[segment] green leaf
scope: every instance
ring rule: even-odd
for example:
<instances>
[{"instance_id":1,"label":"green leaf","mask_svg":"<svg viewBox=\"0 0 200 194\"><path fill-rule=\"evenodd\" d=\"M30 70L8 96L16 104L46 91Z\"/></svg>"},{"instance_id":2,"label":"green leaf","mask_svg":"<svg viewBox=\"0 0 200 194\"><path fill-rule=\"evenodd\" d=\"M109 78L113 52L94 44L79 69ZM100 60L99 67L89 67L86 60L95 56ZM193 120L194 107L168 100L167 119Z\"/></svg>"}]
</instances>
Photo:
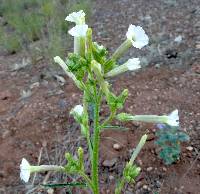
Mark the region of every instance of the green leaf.
<instances>
[{"instance_id":1,"label":"green leaf","mask_svg":"<svg viewBox=\"0 0 200 194\"><path fill-rule=\"evenodd\" d=\"M115 130L119 130L117 131L121 130L119 131L125 131L129 130L129 128L118 126L110 125L106 125L108 126L104 126L103 130L110 129Z\"/></svg>"},{"instance_id":2,"label":"green leaf","mask_svg":"<svg viewBox=\"0 0 200 194\"><path fill-rule=\"evenodd\" d=\"M87 187L87 184L83 182L73 182L71 183L65 183L51 184L41 184L42 186L50 188L56 188L71 187Z\"/></svg>"}]
</instances>

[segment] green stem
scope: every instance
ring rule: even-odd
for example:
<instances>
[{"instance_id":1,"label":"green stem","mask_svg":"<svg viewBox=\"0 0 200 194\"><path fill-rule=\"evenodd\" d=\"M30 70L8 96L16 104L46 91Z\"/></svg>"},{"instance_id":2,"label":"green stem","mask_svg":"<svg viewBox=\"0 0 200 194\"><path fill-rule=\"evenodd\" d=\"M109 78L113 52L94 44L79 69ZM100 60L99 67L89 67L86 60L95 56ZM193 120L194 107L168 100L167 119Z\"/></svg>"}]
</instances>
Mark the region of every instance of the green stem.
<instances>
[{"instance_id":1,"label":"green stem","mask_svg":"<svg viewBox=\"0 0 200 194\"><path fill-rule=\"evenodd\" d=\"M124 186L125 182L124 177L123 177L117 186L115 190L115 194L121 194L121 192Z\"/></svg>"},{"instance_id":2,"label":"green stem","mask_svg":"<svg viewBox=\"0 0 200 194\"><path fill-rule=\"evenodd\" d=\"M96 93L96 86L95 88L95 96L96 100L94 114L94 132L93 147L92 170L92 180L94 188L93 192L95 193L93 194L99 194L99 181L98 170L99 152L100 135L99 120L100 103L101 97L98 97Z\"/></svg>"},{"instance_id":3,"label":"green stem","mask_svg":"<svg viewBox=\"0 0 200 194\"><path fill-rule=\"evenodd\" d=\"M94 189L95 191L94 186L92 182L88 176L83 172L79 172L79 173L85 180L90 188L94 191Z\"/></svg>"},{"instance_id":4,"label":"green stem","mask_svg":"<svg viewBox=\"0 0 200 194\"><path fill-rule=\"evenodd\" d=\"M86 95L87 95L86 91L84 91L83 102L84 113L86 116L87 117L86 120L85 126L87 126L87 131L86 138L89 149L90 157L91 162L92 160L92 148L93 150L91 141L90 136L90 129L88 123L88 104L86 99Z\"/></svg>"},{"instance_id":5,"label":"green stem","mask_svg":"<svg viewBox=\"0 0 200 194\"><path fill-rule=\"evenodd\" d=\"M113 111L112 111L109 117L104 121L100 127L102 129L109 123L112 121L115 116L116 112L116 110L115 110Z\"/></svg>"}]
</instances>

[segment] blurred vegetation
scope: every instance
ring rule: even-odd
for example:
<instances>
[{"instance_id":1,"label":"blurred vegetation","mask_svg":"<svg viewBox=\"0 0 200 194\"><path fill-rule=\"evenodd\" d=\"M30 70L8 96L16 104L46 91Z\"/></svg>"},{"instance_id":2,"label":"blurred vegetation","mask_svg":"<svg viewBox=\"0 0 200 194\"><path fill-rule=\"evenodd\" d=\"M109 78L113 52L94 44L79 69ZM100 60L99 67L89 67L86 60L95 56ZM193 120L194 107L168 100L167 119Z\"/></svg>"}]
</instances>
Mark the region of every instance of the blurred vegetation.
<instances>
[{"instance_id":1,"label":"blurred vegetation","mask_svg":"<svg viewBox=\"0 0 200 194\"><path fill-rule=\"evenodd\" d=\"M15 53L22 49L26 51L28 55L32 58L33 62L36 61L42 57L46 57L50 62L55 55L63 56L67 47L69 47L68 40L67 41L66 36L68 29L68 24L65 20L65 18L70 12L77 11L81 9L85 11L90 16L90 8L91 0L0 0L0 47L2 47L10 53Z\"/></svg>"}]
</instances>

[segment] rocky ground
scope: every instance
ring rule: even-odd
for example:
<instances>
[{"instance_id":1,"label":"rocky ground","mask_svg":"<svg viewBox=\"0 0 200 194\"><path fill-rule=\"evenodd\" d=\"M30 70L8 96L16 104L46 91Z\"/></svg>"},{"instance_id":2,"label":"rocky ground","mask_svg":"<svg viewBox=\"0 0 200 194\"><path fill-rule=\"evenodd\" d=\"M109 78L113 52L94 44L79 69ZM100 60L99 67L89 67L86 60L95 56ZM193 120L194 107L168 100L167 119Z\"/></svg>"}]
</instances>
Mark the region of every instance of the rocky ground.
<instances>
[{"instance_id":1,"label":"rocky ground","mask_svg":"<svg viewBox=\"0 0 200 194\"><path fill-rule=\"evenodd\" d=\"M198 0L168 0L164 1L158 0L102 0L94 2L93 15L90 23L94 30L95 40L107 46L111 52L115 50L125 38L125 34L129 24L142 25L150 38L150 44L145 49L137 50L132 48L122 61L132 56L141 58L144 68L137 73L128 73L112 80L116 93L125 88L129 88L129 97L126 103L125 110L130 113L139 114L156 114L169 113L177 107L180 111L181 128L189 134L192 139L186 144L182 145L183 150L180 161L170 166L164 165L158 157L154 143L155 135L155 127L151 125L146 125L139 123L129 123L124 126L131 130L125 132L109 131L103 132L101 136L101 150L100 165L102 193L113 193L115 177L119 176L125 163L130 155L130 151L138 142L143 133L149 133L148 141L136 162L143 169L135 185L127 186L125 194L133 193L144 194L150 193L173 194L200 194L200 167L199 163L200 139L200 101L200 76L200 5ZM55 70L43 61L36 65L26 62L26 66L20 68L14 64L22 62L23 54L9 55L2 52L0 59L0 193L24 193L28 191L35 193L48 193L40 188L30 185L24 185L19 179L19 166L22 157L27 158L31 163L64 164L64 151L74 152L76 147L85 145L83 138L81 138L78 126L69 114L70 109L81 102L81 94L61 70ZM36 177L33 185L51 180L60 181L72 180L72 176L67 178L56 174L41 174ZM54 193L67 193L66 189L57 191ZM113 147L117 143L121 147L117 150ZM103 111L102 116L107 113Z\"/></svg>"}]
</instances>

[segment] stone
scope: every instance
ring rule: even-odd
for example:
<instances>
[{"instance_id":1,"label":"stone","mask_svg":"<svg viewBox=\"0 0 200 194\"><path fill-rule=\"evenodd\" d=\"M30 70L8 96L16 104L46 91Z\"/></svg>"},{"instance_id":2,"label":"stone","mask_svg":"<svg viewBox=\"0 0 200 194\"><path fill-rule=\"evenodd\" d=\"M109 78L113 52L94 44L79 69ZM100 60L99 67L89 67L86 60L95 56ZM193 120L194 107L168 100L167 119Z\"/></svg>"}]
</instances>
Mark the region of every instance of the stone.
<instances>
[{"instance_id":1,"label":"stone","mask_svg":"<svg viewBox=\"0 0 200 194\"><path fill-rule=\"evenodd\" d=\"M162 168L164 172L168 171L166 170L168 169L164 167Z\"/></svg>"},{"instance_id":2,"label":"stone","mask_svg":"<svg viewBox=\"0 0 200 194\"><path fill-rule=\"evenodd\" d=\"M115 165L117 161L117 158L114 158L110 160L104 160L102 165L105 167L111 167Z\"/></svg>"},{"instance_id":3,"label":"stone","mask_svg":"<svg viewBox=\"0 0 200 194\"><path fill-rule=\"evenodd\" d=\"M191 146L189 146L185 148L189 151L192 151L193 149L193 147Z\"/></svg>"},{"instance_id":4,"label":"stone","mask_svg":"<svg viewBox=\"0 0 200 194\"><path fill-rule=\"evenodd\" d=\"M177 36L174 40L175 42L180 43L181 43L183 38L182 37L180 34L179 36Z\"/></svg>"},{"instance_id":5,"label":"stone","mask_svg":"<svg viewBox=\"0 0 200 194\"><path fill-rule=\"evenodd\" d=\"M30 85L30 89L32 89L38 87L39 87L40 83L38 82L36 82Z\"/></svg>"},{"instance_id":6,"label":"stone","mask_svg":"<svg viewBox=\"0 0 200 194\"><path fill-rule=\"evenodd\" d=\"M146 170L149 172L153 170L153 167L148 167Z\"/></svg>"},{"instance_id":7,"label":"stone","mask_svg":"<svg viewBox=\"0 0 200 194\"><path fill-rule=\"evenodd\" d=\"M5 130L2 134L2 138L4 139L8 138L11 134L12 133L8 130Z\"/></svg>"},{"instance_id":8,"label":"stone","mask_svg":"<svg viewBox=\"0 0 200 194\"><path fill-rule=\"evenodd\" d=\"M110 182L111 181L115 179L113 175L110 175L109 178Z\"/></svg>"},{"instance_id":9,"label":"stone","mask_svg":"<svg viewBox=\"0 0 200 194\"><path fill-rule=\"evenodd\" d=\"M113 143L113 148L117 151L118 151L122 148L120 144L116 143L114 145Z\"/></svg>"},{"instance_id":10,"label":"stone","mask_svg":"<svg viewBox=\"0 0 200 194\"><path fill-rule=\"evenodd\" d=\"M148 188L148 186L147 185L143 185L143 189L147 190Z\"/></svg>"}]
</instances>

